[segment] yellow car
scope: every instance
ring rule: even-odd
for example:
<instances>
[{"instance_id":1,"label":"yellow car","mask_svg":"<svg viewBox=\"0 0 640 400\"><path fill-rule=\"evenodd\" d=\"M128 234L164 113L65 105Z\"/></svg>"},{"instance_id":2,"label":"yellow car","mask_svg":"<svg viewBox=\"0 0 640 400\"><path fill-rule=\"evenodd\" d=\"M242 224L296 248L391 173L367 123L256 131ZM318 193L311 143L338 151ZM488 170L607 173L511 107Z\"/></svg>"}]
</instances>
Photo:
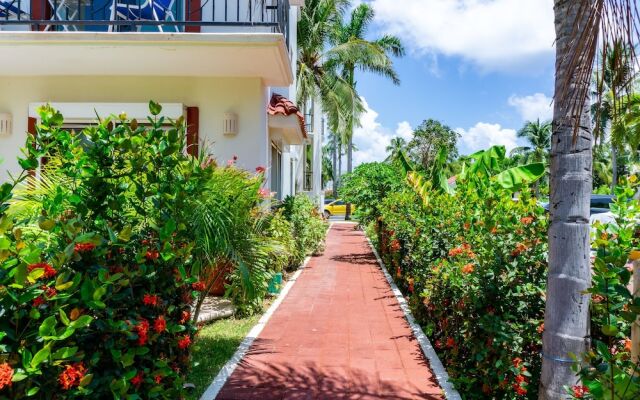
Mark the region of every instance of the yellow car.
<instances>
[{"instance_id":1,"label":"yellow car","mask_svg":"<svg viewBox=\"0 0 640 400\"><path fill-rule=\"evenodd\" d=\"M346 215L346 203L340 199L332 201L324 206L324 214L327 219L333 215ZM355 207L352 203L351 208L351 213L355 212Z\"/></svg>"}]
</instances>

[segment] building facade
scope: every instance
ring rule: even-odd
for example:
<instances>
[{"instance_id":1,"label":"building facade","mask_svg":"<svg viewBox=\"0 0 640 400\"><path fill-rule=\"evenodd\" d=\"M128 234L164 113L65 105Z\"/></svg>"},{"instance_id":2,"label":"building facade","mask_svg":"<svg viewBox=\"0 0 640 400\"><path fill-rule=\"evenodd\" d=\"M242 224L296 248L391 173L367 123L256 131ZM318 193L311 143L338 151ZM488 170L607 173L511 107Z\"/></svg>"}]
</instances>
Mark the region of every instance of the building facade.
<instances>
[{"instance_id":1,"label":"building facade","mask_svg":"<svg viewBox=\"0 0 640 400\"><path fill-rule=\"evenodd\" d=\"M276 199L304 191L321 203L320 160L322 124L309 109L296 105L295 76L297 59L296 26L303 0L0 0L0 156L4 160L0 168L2 181L19 169L17 158L28 134L35 133L38 106L49 102L60 110L70 128L78 128L95 122L96 114L103 116L125 112L130 117L146 119L149 99L163 104L163 114L172 118L184 116L188 125L190 149L209 153L222 165L235 158L237 166L251 171L260 166L267 166L267 184Z\"/></svg>"}]
</instances>

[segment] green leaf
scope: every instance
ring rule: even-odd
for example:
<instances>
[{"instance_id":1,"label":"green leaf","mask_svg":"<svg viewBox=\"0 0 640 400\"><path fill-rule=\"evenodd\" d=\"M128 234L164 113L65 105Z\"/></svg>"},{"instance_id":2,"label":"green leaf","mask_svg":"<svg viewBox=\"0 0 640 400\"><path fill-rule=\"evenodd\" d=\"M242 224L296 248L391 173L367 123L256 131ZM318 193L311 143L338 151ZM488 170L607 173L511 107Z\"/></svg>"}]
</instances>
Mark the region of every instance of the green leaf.
<instances>
[{"instance_id":1,"label":"green leaf","mask_svg":"<svg viewBox=\"0 0 640 400\"><path fill-rule=\"evenodd\" d=\"M65 359L71 357L77 353L78 349L78 347L63 347L54 352L55 353L51 356L54 360Z\"/></svg>"},{"instance_id":2,"label":"green leaf","mask_svg":"<svg viewBox=\"0 0 640 400\"><path fill-rule=\"evenodd\" d=\"M61 308L59 309L59 313L62 323L63 321L63 324L68 326L70 323L70 321L64 310Z\"/></svg>"},{"instance_id":3,"label":"green leaf","mask_svg":"<svg viewBox=\"0 0 640 400\"><path fill-rule=\"evenodd\" d=\"M32 359L30 364L31 368L35 368L49 357L50 353L50 345L47 345L37 352Z\"/></svg>"},{"instance_id":4,"label":"green leaf","mask_svg":"<svg viewBox=\"0 0 640 400\"><path fill-rule=\"evenodd\" d=\"M108 289L104 286L101 286L94 291L93 296L93 300L99 300L106 294L107 290Z\"/></svg>"},{"instance_id":5,"label":"green leaf","mask_svg":"<svg viewBox=\"0 0 640 400\"><path fill-rule=\"evenodd\" d=\"M132 228L130 225L126 225L118 234L118 240L125 242L129 241L131 237L132 232Z\"/></svg>"},{"instance_id":6,"label":"green leaf","mask_svg":"<svg viewBox=\"0 0 640 400\"><path fill-rule=\"evenodd\" d=\"M34 395L38 393L41 387L35 386L31 388L27 391L27 397L33 396Z\"/></svg>"},{"instance_id":7,"label":"green leaf","mask_svg":"<svg viewBox=\"0 0 640 400\"><path fill-rule=\"evenodd\" d=\"M545 165L542 163L533 163L531 164L515 167L508 169L494 176L492 179L497 185L505 189L516 191L520 189L523 185L534 182L543 176L546 171Z\"/></svg>"},{"instance_id":8,"label":"green leaf","mask_svg":"<svg viewBox=\"0 0 640 400\"><path fill-rule=\"evenodd\" d=\"M70 327L77 329L83 328L87 326L93 321L93 317L92 317L88 315L82 315L76 320L72 322L71 321Z\"/></svg>"},{"instance_id":9,"label":"green leaf","mask_svg":"<svg viewBox=\"0 0 640 400\"><path fill-rule=\"evenodd\" d=\"M42 323L39 328L39 335L42 336L50 336L54 331L55 327L57 323L55 316L48 316Z\"/></svg>"},{"instance_id":10,"label":"green leaf","mask_svg":"<svg viewBox=\"0 0 640 400\"><path fill-rule=\"evenodd\" d=\"M607 336L615 336L619 332L618 328L614 325L604 325L602 328L602 333Z\"/></svg>"},{"instance_id":11,"label":"green leaf","mask_svg":"<svg viewBox=\"0 0 640 400\"><path fill-rule=\"evenodd\" d=\"M161 113L162 109L161 105L153 101L150 101L149 104L149 109L151 114L155 116L159 115Z\"/></svg>"}]
</instances>

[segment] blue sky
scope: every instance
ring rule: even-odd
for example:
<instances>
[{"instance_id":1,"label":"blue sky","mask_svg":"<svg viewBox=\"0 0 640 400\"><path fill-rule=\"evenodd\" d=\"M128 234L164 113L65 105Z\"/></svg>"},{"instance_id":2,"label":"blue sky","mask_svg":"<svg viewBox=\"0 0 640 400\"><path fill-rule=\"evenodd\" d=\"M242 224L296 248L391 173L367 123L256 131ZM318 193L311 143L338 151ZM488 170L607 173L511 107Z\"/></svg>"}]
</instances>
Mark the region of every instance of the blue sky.
<instances>
[{"instance_id":1,"label":"blue sky","mask_svg":"<svg viewBox=\"0 0 640 400\"><path fill-rule=\"evenodd\" d=\"M425 119L432 118L440 120L462 134L458 149L464 154L495 144L503 144L509 149L522 143L515 134L525 121L537 118L546 119L551 116L551 101L553 93L553 0L367 0L376 10L376 21L368 35L372 37L385 33L399 35L407 49L407 56L394 61L402 82L400 86L395 86L383 78L361 73L357 77L359 92L366 102L367 111L361 119L362 127L354 131L354 140L359 151L354 154L355 164L385 159L384 149L393 136L410 137L412 128Z\"/></svg>"}]
</instances>

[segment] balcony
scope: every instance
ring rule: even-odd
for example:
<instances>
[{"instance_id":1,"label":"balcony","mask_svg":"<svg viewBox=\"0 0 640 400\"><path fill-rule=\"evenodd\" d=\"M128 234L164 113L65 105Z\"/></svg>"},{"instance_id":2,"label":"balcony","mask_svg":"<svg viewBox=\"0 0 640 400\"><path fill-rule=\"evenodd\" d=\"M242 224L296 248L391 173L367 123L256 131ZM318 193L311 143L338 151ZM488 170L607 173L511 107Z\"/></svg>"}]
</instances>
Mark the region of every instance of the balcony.
<instances>
[{"instance_id":1,"label":"balcony","mask_svg":"<svg viewBox=\"0 0 640 400\"><path fill-rule=\"evenodd\" d=\"M283 34L287 43L289 35L289 0L0 0L0 30L63 31L120 32L245 32L278 33Z\"/></svg>"},{"instance_id":2,"label":"balcony","mask_svg":"<svg viewBox=\"0 0 640 400\"><path fill-rule=\"evenodd\" d=\"M267 86L289 86L293 77L288 45L290 0L0 0L0 51L3 61L0 76L29 76L33 75L62 76L92 75L97 76L170 76L260 78Z\"/></svg>"}]
</instances>

